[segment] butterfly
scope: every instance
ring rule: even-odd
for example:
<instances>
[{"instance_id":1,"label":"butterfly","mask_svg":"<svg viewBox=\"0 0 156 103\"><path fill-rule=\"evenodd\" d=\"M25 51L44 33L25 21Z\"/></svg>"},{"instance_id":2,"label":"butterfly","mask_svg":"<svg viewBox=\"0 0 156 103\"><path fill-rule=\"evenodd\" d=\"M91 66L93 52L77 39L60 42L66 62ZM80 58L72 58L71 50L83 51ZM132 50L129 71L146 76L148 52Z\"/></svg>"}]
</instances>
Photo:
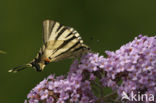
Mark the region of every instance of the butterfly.
<instances>
[{"instance_id":1,"label":"butterfly","mask_svg":"<svg viewBox=\"0 0 156 103\"><path fill-rule=\"evenodd\" d=\"M17 72L29 67L35 68L37 72L38 71L43 71L46 65L50 63L50 62L54 62L62 60L68 58L72 58L79 57L85 53L87 53L90 49L87 45L83 44L83 41L80 36L78 32L72 28L67 26L65 26L61 24L58 22L51 20L47 20L43 21L43 45L40 49L40 50L35 59L34 59L30 62L24 65L21 65L10 70L7 72Z\"/></svg>"}]
</instances>

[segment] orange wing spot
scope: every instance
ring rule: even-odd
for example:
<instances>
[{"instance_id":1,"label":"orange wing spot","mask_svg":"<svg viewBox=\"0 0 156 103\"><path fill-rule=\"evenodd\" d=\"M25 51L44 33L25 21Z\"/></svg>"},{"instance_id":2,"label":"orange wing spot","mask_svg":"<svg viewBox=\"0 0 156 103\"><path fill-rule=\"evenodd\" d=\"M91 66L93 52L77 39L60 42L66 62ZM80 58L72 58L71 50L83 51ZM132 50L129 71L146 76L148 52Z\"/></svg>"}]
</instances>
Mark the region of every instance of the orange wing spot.
<instances>
[{"instance_id":1,"label":"orange wing spot","mask_svg":"<svg viewBox=\"0 0 156 103\"><path fill-rule=\"evenodd\" d=\"M43 59L47 62L50 62L50 59L47 58Z\"/></svg>"}]
</instances>

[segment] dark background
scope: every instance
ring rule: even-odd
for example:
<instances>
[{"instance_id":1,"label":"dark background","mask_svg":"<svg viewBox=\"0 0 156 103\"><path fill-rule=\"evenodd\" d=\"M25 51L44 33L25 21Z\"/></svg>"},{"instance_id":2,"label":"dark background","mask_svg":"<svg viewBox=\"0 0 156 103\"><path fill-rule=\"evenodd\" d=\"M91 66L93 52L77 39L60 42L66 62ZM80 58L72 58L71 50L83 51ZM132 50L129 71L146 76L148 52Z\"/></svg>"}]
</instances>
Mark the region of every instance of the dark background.
<instances>
[{"instance_id":1,"label":"dark background","mask_svg":"<svg viewBox=\"0 0 156 103\"><path fill-rule=\"evenodd\" d=\"M0 103L22 103L31 89L42 80L48 76L49 74L54 73L57 75L61 75L67 73L72 62L72 60L68 59L58 62L49 64L43 72L39 73L30 68L17 74L10 73L6 72L13 67L26 63L33 59L38 51L42 44L42 21L46 19L52 19L60 22L65 25L74 27L81 35L84 40L86 44L90 46L94 52L99 52L102 56L105 50L109 50L113 51L120 48L120 46L133 40L133 38L141 34L145 35L152 36L156 34L156 2L153 0L39 0L1 0L0 3L0 50L4 50L8 53L4 55L0 54L0 93Z\"/></svg>"}]
</instances>

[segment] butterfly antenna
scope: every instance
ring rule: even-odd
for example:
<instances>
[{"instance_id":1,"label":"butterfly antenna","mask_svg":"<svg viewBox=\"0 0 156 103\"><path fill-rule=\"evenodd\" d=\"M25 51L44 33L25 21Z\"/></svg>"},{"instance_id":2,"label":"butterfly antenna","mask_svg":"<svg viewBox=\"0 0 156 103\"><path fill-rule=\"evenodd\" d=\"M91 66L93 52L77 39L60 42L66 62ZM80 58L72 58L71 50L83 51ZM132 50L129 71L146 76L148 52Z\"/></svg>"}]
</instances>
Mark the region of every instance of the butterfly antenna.
<instances>
[{"instance_id":1,"label":"butterfly antenna","mask_svg":"<svg viewBox=\"0 0 156 103\"><path fill-rule=\"evenodd\" d=\"M8 72L12 72L15 73L25 69L29 67L32 67L28 64L24 65L21 65L9 70Z\"/></svg>"},{"instance_id":2,"label":"butterfly antenna","mask_svg":"<svg viewBox=\"0 0 156 103\"><path fill-rule=\"evenodd\" d=\"M6 54L6 52L1 50L0 49L0 54Z\"/></svg>"}]
</instances>

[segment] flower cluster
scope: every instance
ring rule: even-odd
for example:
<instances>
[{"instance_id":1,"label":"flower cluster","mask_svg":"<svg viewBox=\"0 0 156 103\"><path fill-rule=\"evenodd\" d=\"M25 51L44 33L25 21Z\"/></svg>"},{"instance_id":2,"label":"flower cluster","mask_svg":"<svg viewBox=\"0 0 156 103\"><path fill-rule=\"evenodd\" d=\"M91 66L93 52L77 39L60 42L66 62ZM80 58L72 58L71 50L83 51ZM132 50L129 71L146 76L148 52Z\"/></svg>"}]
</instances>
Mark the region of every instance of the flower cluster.
<instances>
[{"instance_id":1,"label":"flower cluster","mask_svg":"<svg viewBox=\"0 0 156 103\"><path fill-rule=\"evenodd\" d=\"M98 85L102 92L102 87L109 87L111 88L118 93L119 97L123 96L121 95L123 91L129 94L133 91L135 93L139 92L139 94L152 94L156 96L156 37L150 37L139 35L139 36L135 38L132 42L130 42L125 45L121 46L121 48L120 49L115 51L116 52L106 51L107 57L108 58L104 58L104 57L94 53L89 53L83 56L82 57L80 61L79 60L75 60L71 66L70 70L67 77L59 77L55 79L53 75L51 75L46 79L44 80L31 91L28 95L28 99L29 103L37 103L40 101L44 101L48 103L93 103L97 102L98 98L94 96L92 89L92 85ZM100 82L96 83L98 79L99 81Z\"/></svg>"},{"instance_id":2,"label":"flower cluster","mask_svg":"<svg viewBox=\"0 0 156 103\"><path fill-rule=\"evenodd\" d=\"M73 103L94 103L96 98L93 95L91 91L90 82L88 81L84 81L82 84L81 80L82 80L81 76L76 75L72 74L71 76L66 78L66 79L62 76L55 78L54 79L54 75L50 75L47 79L45 79L33 89L31 91L28 95L27 97L29 103L37 103L41 102L46 103L68 103L66 102ZM27 101L27 100L25 101L26 103Z\"/></svg>"},{"instance_id":3,"label":"flower cluster","mask_svg":"<svg viewBox=\"0 0 156 103\"><path fill-rule=\"evenodd\" d=\"M133 91L135 92L146 93L150 93L154 95L156 95L156 37L148 37L140 35L137 37L131 42L130 42L123 46L118 50L114 52L107 51L106 53L108 56L107 60L104 62L105 64L103 68L107 73L106 79L105 77L104 80L107 79L111 80L116 83L111 85L118 87L118 92L119 96L123 91L127 93L129 93ZM119 86L119 81L123 81L122 82ZM107 82L107 86L108 84L110 82Z\"/></svg>"},{"instance_id":4,"label":"flower cluster","mask_svg":"<svg viewBox=\"0 0 156 103\"><path fill-rule=\"evenodd\" d=\"M76 71L78 75L78 73L82 73L83 76L83 72L86 71L90 77L88 78L90 81L96 79L94 78L99 78L101 82L104 87L111 87L112 89L117 91L119 96L122 96L123 91L129 94L133 91L133 92L143 94L152 94L156 96L156 37L150 37L139 35L139 36L135 38L132 42L130 42L125 45L121 46L121 48L120 49L115 51L116 52L106 51L107 57L108 58L103 58L103 56L99 56L98 54L90 53L86 54L88 55L83 56L79 64L72 66L71 71L71 72ZM77 69L72 69L75 68Z\"/></svg>"},{"instance_id":5,"label":"flower cluster","mask_svg":"<svg viewBox=\"0 0 156 103\"><path fill-rule=\"evenodd\" d=\"M82 57L79 63L78 59L77 61L76 59L73 64L71 66L70 71L68 76L71 76L69 75L74 73L78 75L82 75L82 77L83 79L93 81L97 78L101 78L101 77L103 73L103 69L99 68L102 66L103 66L103 60L104 60L103 56L99 56L99 54L89 53L83 56Z\"/></svg>"}]
</instances>

